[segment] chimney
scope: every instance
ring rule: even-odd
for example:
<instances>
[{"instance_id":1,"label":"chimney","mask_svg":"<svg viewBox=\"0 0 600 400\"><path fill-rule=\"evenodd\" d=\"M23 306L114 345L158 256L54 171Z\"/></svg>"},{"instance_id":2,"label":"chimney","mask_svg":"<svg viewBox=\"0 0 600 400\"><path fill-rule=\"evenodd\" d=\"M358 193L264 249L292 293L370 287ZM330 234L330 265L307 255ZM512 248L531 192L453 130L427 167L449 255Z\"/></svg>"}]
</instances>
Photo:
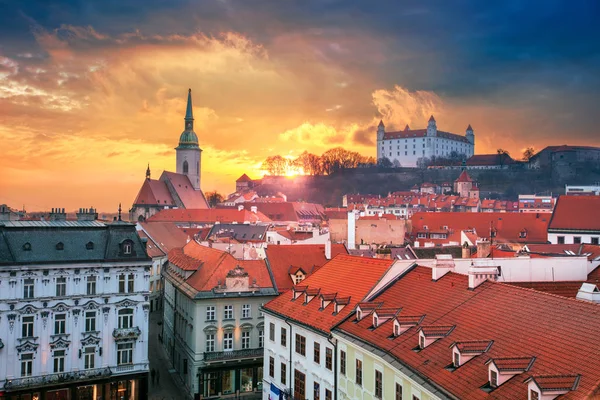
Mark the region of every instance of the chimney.
<instances>
[{"instance_id":1,"label":"chimney","mask_svg":"<svg viewBox=\"0 0 600 400\"><path fill-rule=\"evenodd\" d=\"M252 213L256 214L258 210L257 211L257 206L251 206L250 208Z\"/></svg>"},{"instance_id":2,"label":"chimney","mask_svg":"<svg viewBox=\"0 0 600 400\"><path fill-rule=\"evenodd\" d=\"M477 249L477 258L486 258L490 255L491 249L491 244L489 240L485 239L479 239L476 241Z\"/></svg>"},{"instance_id":3,"label":"chimney","mask_svg":"<svg viewBox=\"0 0 600 400\"><path fill-rule=\"evenodd\" d=\"M353 211L349 211L351 212L348 212L347 235L348 235L347 246L349 250L354 250L356 247L356 219L357 217L355 212Z\"/></svg>"},{"instance_id":4,"label":"chimney","mask_svg":"<svg viewBox=\"0 0 600 400\"><path fill-rule=\"evenodd\" d=\"M83 208L79 208L78 212L76 214L77 220L80 221L93 221L98 219L98 215L96 211L97 210L92 207L88 208L90 209Z\"/></svg>"},{"instance_id":5,"label":"chimney","mask_svg":"<svg viewBox=\"0 0 600 400\"><path fill-rule=\"evenodd\" d=\"M238 205L238 211L243 211L244 209L244 205L240 205L242 204Z\"/></svg>"},{"instance_id":6,"label":"chimney","mask_svg":"<svg viewBox=\"0 0 600 400\"><path fill-rule=\"evenodd\" d=\"M66 214L64 208L52 208L49 218L50 221L65 221L66 219Z\"/></svg>"},{"instance_id":7,"label":"chimney","mask_svg":"<svg viewBox=\"0 0 600 400\"><path fill-rule=\"evenodd\" d=\"M464 242L463 246L462 247L462 257L463 259L467 258L471 258L471 251L467 242Z\"/></svg>"},{"instance_id":8,"label":"chimney","mask_svg":"<svg viewBox=\"0 0 600 400\"><path fill-rule=\"evenodd\" d=\"M330 260L331 258L331 241L332 240L328 239L325 244L325 256L327 260Z\"/></svg>"},{"instance_id":9,"label":"chimney","mask_svg":"<svg viewBox=\"0 0 600 400\"><path fill-rule=\"evenodd\" d=\"M472 265L471 266L468 271L469 286L468 287L471 291L477 287L482 283L489 279L495 281L499 275L498 267L492 266L483 266L479 267Z\"/></svg>"},{"instance_id":10,"label":"chimney","mask_svg":"<svg viewBox=\"0 0 600 400\"><path fill-rule=\"evenodd\" d=\"M453 258L451 254L435 254L435 260L432 269L432 280L437 281L447 273L454 269L455 265Z\"/></svg>"}]
</instances>

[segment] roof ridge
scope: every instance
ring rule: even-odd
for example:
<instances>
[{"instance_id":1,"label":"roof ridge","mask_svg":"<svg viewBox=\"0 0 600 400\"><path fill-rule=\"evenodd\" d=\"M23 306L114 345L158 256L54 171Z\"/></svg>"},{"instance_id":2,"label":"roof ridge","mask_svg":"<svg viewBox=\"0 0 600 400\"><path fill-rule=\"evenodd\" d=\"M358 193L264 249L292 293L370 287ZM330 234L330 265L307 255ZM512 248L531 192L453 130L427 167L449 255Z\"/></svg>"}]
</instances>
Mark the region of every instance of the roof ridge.
<instances>
[{"instance_id":1,"label":"roof ridge","mask_svg":"<svg viewBox=\"0 0 600 400\"><path fill-rule=\"evenodd\" d=\"M600 306L600 304L595 303L583 300L580 300L576 298L567 297L547 292L540 291L532 288L528 288L515 285L513 285L509 282L485 281L494 284L501 284L515 289L529 291L537 295L552 296L550 297L556 298L561 300L565 300L574 301L581 304L585 304L591 306ZM581 282L579 281L564 281L562 282L584 283L588 283L585 281ZM542 282L545 283L561 283L556 281L555 281Z\"/></svg>"}]
</instances>

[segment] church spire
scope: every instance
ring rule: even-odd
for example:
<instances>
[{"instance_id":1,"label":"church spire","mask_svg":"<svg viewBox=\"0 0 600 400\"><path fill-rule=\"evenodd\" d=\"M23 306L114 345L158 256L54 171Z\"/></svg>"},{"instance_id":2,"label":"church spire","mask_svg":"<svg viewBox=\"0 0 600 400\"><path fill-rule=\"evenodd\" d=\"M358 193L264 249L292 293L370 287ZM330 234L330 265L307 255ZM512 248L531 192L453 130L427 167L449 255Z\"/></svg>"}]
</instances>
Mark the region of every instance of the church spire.
<instances>
[{"instance_id":1,"label":"church spire","mask_svg":"<svg viewBox=\"0 0 600 400\"><path fill-rule=\"evenodd\" d=\"M146 172L146 179L150 179L151 177L151 173L149 165L149 162L148 165Z\"/></svg>"},{"instance_id":2,"label":"church spire","mask_svg":"<svg viewBox=\"0 0 600 400\"><path fill-rule=\"evenodd\" d=\"M193 130L193 122L194 120L193 115L192 100L191 93L191 89L192 88L188 89L188 94L186 112L185 118L186 124L186 130Z\"/></svg>"}]
</instances>

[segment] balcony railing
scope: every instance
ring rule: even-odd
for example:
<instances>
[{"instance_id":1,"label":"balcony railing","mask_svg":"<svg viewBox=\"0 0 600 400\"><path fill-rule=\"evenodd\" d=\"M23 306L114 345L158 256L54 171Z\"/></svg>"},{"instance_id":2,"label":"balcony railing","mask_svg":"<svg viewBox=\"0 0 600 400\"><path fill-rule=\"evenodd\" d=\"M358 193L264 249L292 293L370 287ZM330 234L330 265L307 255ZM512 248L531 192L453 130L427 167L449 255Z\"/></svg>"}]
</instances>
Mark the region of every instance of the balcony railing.
<instances>
[{"instance_id":1,"label":"balcony railing","mask_svg":"<svg viewBox=\"0 0 600 400\"><path fill-rule=\"evenodd\" d=\"M81 380L86 380L110 376L112 373L110 368L102 368L92 369L70 372L58 373L40 376L10 379L6 379L4 385L4 389L19 389L32 388L47 385L51 385L63 383L75 382Z\"/></svg>"},{"instance_id":2,"label":"balcony railing","mask_svg":"<svg viewBox=\"0 0 600 400\"><path fill-rule=\"evenodd\" d=\"M127 373L135 371L148 371L149 367L149 363L139 363L135 364L126 364L115 366L110 367L111 372L114 374L120 374Z\"/></svg>"},{"instance_id":3,"label":"balcony railing","mask_svg":"<svg viewBox=\"0 0 600 400\"><path fill-rule=\"evenodd\" d=\"M130 328L115 328L113 331L113 338L116 340L114 341L133 340L133 339L137 340L141 334L141 330L137 327L132 327Z\"/></svg>"},{"instance_id":4,"label":"balcony railing","mask_svg":"<svg viewBox=\"0 0 600 400\"><path fill-rule=\"evenodd\" d=\"M262 348L256 348L252 349L246 349L229 351L215 352L204 352L204 361L233 360L237 359L256 358L263 357L264 349Z\"/></svg>"}]
</instances>

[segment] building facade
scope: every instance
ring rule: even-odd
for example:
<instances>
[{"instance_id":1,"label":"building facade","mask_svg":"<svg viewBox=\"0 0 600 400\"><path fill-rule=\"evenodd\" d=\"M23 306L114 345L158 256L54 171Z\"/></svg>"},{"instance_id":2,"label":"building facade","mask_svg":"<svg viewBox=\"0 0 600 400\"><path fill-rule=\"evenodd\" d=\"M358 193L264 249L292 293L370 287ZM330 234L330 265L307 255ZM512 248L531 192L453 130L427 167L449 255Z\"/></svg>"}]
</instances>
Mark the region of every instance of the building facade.
<instances>
[{"instance_id":1,"label":"building facade","mask_svg":"<svg viewBox=\"0 0 600 400\"><path fill-rule=\"evenodd\" d=\"M435 118L431 116L426 129L419 129L411 130L407 124L403 131L393 132L386 132L382 120L379 125L377 132L377 159L388 158L395 166L406 167L418 167L420 160L442 157L450 157L453 152L467 159L474 155L475 139L474 132L470 124L466 130L465 136L438 130Z\"/></svg>"},{"instance_id":2,"label":"building facade","mask_svg":"<svg viewBox=\"0 0 600 400\"><path fill-rule=\"evenodd\" d=\"M67 221L62 219L63 213L53 213L53 221L8 221L0 224L0 394L12 399L146 399L148 395L148 288L151 262L146 253L144 243L138 238L133 225L118 221L108 225L92 220Z\"/></svg>"},{"instance_id":3,"label":"building facade","mask_svg":"<svg viewBox=\"0 0 600 400\"><path fill-rule=\"evenodd\" d=\"M163 343L173 365L191 396L204 398L245 396L262 391L263 371L264 318L260 310L261 305L273 298L277 293L264 260L238 261L229 253L200 245L192 240L184 248L170 250L168 267L163 269L164 289Z\"/></svg>"}]
</instances>

